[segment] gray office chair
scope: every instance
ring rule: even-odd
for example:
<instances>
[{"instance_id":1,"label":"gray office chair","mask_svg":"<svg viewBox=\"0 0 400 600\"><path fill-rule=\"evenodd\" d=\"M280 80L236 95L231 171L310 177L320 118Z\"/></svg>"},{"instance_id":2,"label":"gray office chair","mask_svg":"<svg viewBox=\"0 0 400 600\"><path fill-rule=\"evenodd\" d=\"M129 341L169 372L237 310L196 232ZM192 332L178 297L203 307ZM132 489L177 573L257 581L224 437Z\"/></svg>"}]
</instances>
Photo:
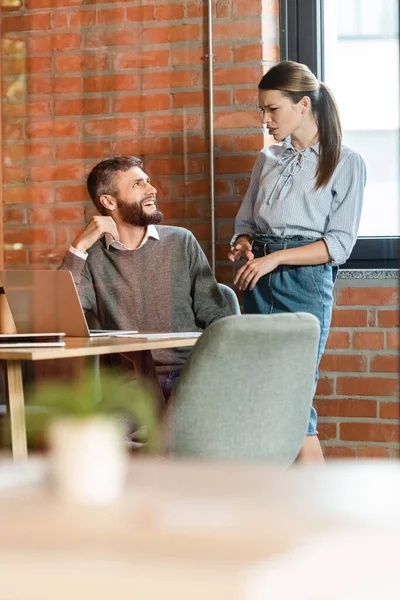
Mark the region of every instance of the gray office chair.
<instances>
[{"instance_id":1,"label":"gray office chair","mask_svg":"<svg viewBox=\"0 0 400 600\"><path fill-rule=\"evenodd\" d=\"M228 286L222 283L218 283L220 290L225 297L234 315L241 315L240 305L238 299L234 290Z\"/></svg>"},{"instance_id":2,"label":"gray office chair","mask_svg":"<svg viewBox=\"0 0 400 600\"><path fill-rule=\"evenodd\" d=\"M312 399L319 335L319 322L314 316L304 313L291 314L231 316L220 320L209 326L196 344L183 370L168 412L167 436L170 455L177 457L263 461L273 461L285 466L290 465L296 458L306 435Z\"/></svg>"}]
</instances>

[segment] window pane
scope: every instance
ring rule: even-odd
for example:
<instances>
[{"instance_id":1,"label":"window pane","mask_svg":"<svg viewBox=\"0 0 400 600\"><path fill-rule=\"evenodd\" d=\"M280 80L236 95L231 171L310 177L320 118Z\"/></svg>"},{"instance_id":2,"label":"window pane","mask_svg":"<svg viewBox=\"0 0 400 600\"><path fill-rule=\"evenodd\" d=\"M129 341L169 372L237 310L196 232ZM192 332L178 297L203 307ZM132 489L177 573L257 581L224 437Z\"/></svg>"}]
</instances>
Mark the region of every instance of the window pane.
<instances>
[{"instance_id":1,"label":"window pane","mask_svg":"<svg viewBox=\"0 0 400 600\"><path fill-rule=\"evenodd\" d=\"M372 3L368 0L324 0L325 81L332 89L339 105L344 133L344 143L360 153L366 161L368 176L363 213L359 232L359 236L400 236L399 185L399 51L398 28L398 4L396 0L376 0Z\"/></svg>"}]
</instances>

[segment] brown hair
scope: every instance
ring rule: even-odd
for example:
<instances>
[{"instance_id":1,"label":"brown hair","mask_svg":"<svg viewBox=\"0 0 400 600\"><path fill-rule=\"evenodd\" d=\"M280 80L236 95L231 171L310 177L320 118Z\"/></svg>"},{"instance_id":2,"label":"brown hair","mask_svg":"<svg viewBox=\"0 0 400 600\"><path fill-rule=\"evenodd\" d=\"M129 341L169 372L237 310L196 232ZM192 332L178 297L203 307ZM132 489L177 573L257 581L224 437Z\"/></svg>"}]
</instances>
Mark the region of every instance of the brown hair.
<instances>
[{"instance_id":1,"label":"brown hair","mask_svg":"<svg viewBox=\"0 0 400 600\"><path fill-rule=\"evenodd\" d=\"M329 88L318 80L306 65L291 61L282 61L270 69L262 78L258 86L259 90L279 90L294 103L298 103L305 95L311 99L311 109L318 125L320 149L318 166L315 185L316 189L327 185L339 161L342 141L342 131L338 109L334 98Z\"/></svg>"},{"instance_id":2,"label":"brown hair","mask_svg":"<svg viewBox=\"0 0 400 600\"><path fill-rule=\"evenodd\" d=\"M87 188L93 203L100 214L106 215L106 210L100 201L101 194L109 194L115 197L118 192L116 177L117 172L125 172L129 170L133 167L143 168L143 163L140 159L133 156L115 156L103 160L94 167L89 174L87 180Z\"/></svg>"}]
</instances>

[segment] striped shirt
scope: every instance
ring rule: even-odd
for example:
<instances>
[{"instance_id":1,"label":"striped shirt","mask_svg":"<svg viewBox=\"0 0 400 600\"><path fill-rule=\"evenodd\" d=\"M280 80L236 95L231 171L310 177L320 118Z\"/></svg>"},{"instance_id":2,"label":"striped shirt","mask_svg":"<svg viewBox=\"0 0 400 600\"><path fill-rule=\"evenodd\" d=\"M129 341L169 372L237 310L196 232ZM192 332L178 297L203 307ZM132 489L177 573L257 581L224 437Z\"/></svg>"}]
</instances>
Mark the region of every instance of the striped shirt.
<instances>
[{"instance_id":1,"label":"striped shirt","mask_svg":"<svg viewBox=\"0 0 400 600\"><path fill-rule=\"evenodd\" d=\"M299 150L293 147L289 136L281 143L268 146L259 153L252 174L249 186L235 221L235 234L231 241L232 245L239 235L246 234L253 238L258 233L282 237L298 235L324 240L327 245L332 265L341 265L347 260L356 241L361 214L364 187L366 183L366 171L365 164L361 156L346 146L342 146L340 160L331 178L325 187L315 189L315 177L318 166L319 143L304 150Z\"/></svg>"}]
</instances>

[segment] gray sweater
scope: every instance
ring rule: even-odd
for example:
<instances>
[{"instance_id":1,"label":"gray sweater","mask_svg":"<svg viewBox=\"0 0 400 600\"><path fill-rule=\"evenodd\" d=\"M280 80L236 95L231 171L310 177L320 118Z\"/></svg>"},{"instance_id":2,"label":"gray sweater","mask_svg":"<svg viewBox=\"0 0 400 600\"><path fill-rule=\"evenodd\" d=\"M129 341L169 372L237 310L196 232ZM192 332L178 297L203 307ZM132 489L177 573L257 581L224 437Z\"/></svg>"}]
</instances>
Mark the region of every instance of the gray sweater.
<instances>
[{"instance_id":1,"label":"gray sweater","mask_svg":"<svg viewBox=\"0 0 400 600\"><path fill-rule=\"evenodd\" d=\"M190 231L183 228L167 226L156 226L160 239L149 238L143 246L134 250L120 250L111 246L107 250L104 238L95 243L88 251L87 261L68 251L60 268L71 271L84 310L93 313L101 328L161 332L178 332L202 330L216 320L232 314L225 298L219 289L202 249ZM190 347L153 351L155 364L164 370L181 369L190 351Z\"/></svg>"}]
</instances>

